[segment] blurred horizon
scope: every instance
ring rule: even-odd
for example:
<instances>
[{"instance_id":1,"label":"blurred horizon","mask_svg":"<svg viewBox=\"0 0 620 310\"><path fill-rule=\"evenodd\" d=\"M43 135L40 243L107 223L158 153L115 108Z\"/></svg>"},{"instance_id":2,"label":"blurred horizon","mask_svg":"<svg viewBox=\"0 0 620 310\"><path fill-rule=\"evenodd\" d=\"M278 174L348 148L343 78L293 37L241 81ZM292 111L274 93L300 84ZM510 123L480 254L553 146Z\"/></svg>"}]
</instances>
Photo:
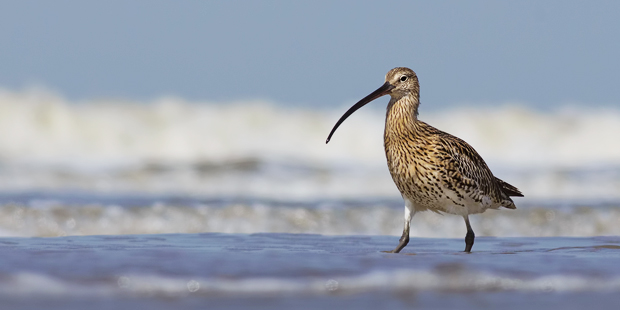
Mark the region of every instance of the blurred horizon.
<instances>
[{"instance_id":1,"label":"blurred horizon","mask_svg":"<svg viewBox=\"0 0 620 310\"><path fill-rule=\"evenodd\" d=\"M553 110L566 105L594 107L619 107L620 98L615 86L620 83L620 41L619 2L537 1L505 2L482 1L464 2L453 1L427 2L386 1L382 2L323 1L303 2L270 1L257 3L248 0L225 2L110 1L104 2L70 0L49 2L33 0L3 3L0 12L0 61L4 64L0 74L0 89L21 93L34 89L45 89L64 97L70 102L106 99L146 102L168 97L180 98L190 102L216 102L265 101L281 105L312 108L341 107L358 100L381 85L386 71L397 66L408 66L418 73L421 85L422 111L461 106L521 105L538 110Z\"/></svg>"}]
</instances>

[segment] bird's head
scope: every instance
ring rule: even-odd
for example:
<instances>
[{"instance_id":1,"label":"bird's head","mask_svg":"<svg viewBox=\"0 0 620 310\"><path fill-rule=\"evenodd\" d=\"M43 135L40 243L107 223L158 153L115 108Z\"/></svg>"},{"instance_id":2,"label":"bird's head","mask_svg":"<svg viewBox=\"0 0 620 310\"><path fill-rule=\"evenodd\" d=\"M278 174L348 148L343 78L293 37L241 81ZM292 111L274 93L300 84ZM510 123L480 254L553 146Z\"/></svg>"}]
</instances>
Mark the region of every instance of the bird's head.
<instances>
[{"instance_id":1,"label":"bird's head","mask_svg":"<svg viewBox=\"0 0 620 310\"><path fill-rule=\"evenodd\" d=\"M418 79L416 73L412 70L408 68L404 67L398 67L389 71L386 75L385 79L385 83L389 83L392 87L389 92L385 93L390 95L394 99L399 99L405 96L411 95L416 96L419 94L419 84Z\"/></svg>"}]
</instances>

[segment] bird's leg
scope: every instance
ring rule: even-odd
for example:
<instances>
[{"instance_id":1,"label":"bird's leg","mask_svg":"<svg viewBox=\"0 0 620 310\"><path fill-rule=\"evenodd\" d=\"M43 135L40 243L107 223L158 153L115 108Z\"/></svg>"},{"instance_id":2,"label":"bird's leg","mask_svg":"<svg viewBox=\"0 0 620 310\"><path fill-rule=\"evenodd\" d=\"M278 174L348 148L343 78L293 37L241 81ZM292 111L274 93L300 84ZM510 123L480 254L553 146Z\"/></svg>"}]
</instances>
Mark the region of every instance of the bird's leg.
<instances>
[{"instance_id":1,"label":"bird's leg","mask_svg":"<svg viewBox=\"0 0 620 310\"><path fill-rule=\"evenodd\" d=\"M464 252L469 253L470 253L474 243L475 235L473 230L471 227L468 216L467 215L464 217L467 229L467 233L465 239L466 246Z\"/></svg>"},{"instance_id":2,"label":"bird's leg","mask_svg":"<svg viewBox=\"0 0 620 310\"><path fill-rule=\"evenodd\" d=\"M411 220L415 212L411 210L412 208L408 205L410 204L406 203L405 210L404 223L404 227L403 232L398 245L394 250L388 251L383 251L386 253L398 253L408 244L409 240L410 226Z\"/></svg>"},{"instance_id":3,"label":"bird's leg","mask_svg":"<svg viewBox=\"0 0 620 310\"><path fill-rule=\"evenodd\" d=\"M410 225L406 224L401 237L399 240L399 243L397 247L393 250L391 251L386 251L389 253L398 253L407 245L409 241Z\"/></svg>"}]
</instances>

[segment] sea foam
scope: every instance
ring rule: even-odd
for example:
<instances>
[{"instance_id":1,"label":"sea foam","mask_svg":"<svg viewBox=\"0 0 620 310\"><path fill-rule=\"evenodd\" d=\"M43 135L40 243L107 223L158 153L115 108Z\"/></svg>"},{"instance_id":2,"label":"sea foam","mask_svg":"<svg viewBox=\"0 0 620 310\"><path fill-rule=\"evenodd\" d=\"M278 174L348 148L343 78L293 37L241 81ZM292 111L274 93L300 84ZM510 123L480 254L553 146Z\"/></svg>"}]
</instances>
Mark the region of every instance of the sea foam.
<instances>
[{"instance_id":1,"label":"sea foam","mask_svg":"<svg viewBox=\"0 0 620 310\"><path fill-rule=\"evenodd\" d=\"M0 91L0 185L6 190L74 188L99 191L162 192L214 195L239 195L294 199L390 196L397 195L386 169L382 143L384 113L380 107L361 109L341 126L329 144L325 146L325 139L331 128L347 107L341 106L326 110L298 107L294 108L256 101L222 103L190 102L173 98L164 98L150 102L132 102L117 100L97 100L82 102L70 102L57 95L40 91L9 92ZM497 176L520 188L528 198L555 198L620 199L620 145L616 136L620 131L620 109L604 109L568 108L552 112L539 112L512 104L493 107L466 107L434 112L421 112L420 119L467 141L482 155Z\"/></svg>"}]
</instances>

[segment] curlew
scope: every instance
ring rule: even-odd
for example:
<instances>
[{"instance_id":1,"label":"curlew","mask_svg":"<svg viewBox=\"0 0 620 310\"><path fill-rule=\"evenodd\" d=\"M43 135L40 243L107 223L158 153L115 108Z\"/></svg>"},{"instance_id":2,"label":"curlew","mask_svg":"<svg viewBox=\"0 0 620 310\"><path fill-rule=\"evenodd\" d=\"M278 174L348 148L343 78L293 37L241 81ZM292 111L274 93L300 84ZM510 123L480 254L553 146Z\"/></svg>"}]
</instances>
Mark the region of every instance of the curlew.
<instances>
[{"instance_id":1,"label":"curlew","mask_svg":"<svg viewBox=\"0 0 620 310\"><path fill-rule=\"evenodd\" d=\"M368 103L388 93L391 98L387 106L384 136L384 148L390 173L405 202L404 227L402 235L396 248L388 253L398 253L408 244L411 220L416 212L430 210L435 212L459 215L463 217L467 228L465 252L470 253L474 243L475 235L469 221L469 215L481 213L489 209L497 209L501 207L512 209L517 209L510 196L524 196L517 188L495 177L479 154L466 142L454 136L433 127L418 119L419 95L419 84L417 76L413 70L403 67L397 67L388 72L383 85L351 107L338 121L331 131L326 141L328 143L337 128L354 112Z\"/></svg>"}]
</instances>

